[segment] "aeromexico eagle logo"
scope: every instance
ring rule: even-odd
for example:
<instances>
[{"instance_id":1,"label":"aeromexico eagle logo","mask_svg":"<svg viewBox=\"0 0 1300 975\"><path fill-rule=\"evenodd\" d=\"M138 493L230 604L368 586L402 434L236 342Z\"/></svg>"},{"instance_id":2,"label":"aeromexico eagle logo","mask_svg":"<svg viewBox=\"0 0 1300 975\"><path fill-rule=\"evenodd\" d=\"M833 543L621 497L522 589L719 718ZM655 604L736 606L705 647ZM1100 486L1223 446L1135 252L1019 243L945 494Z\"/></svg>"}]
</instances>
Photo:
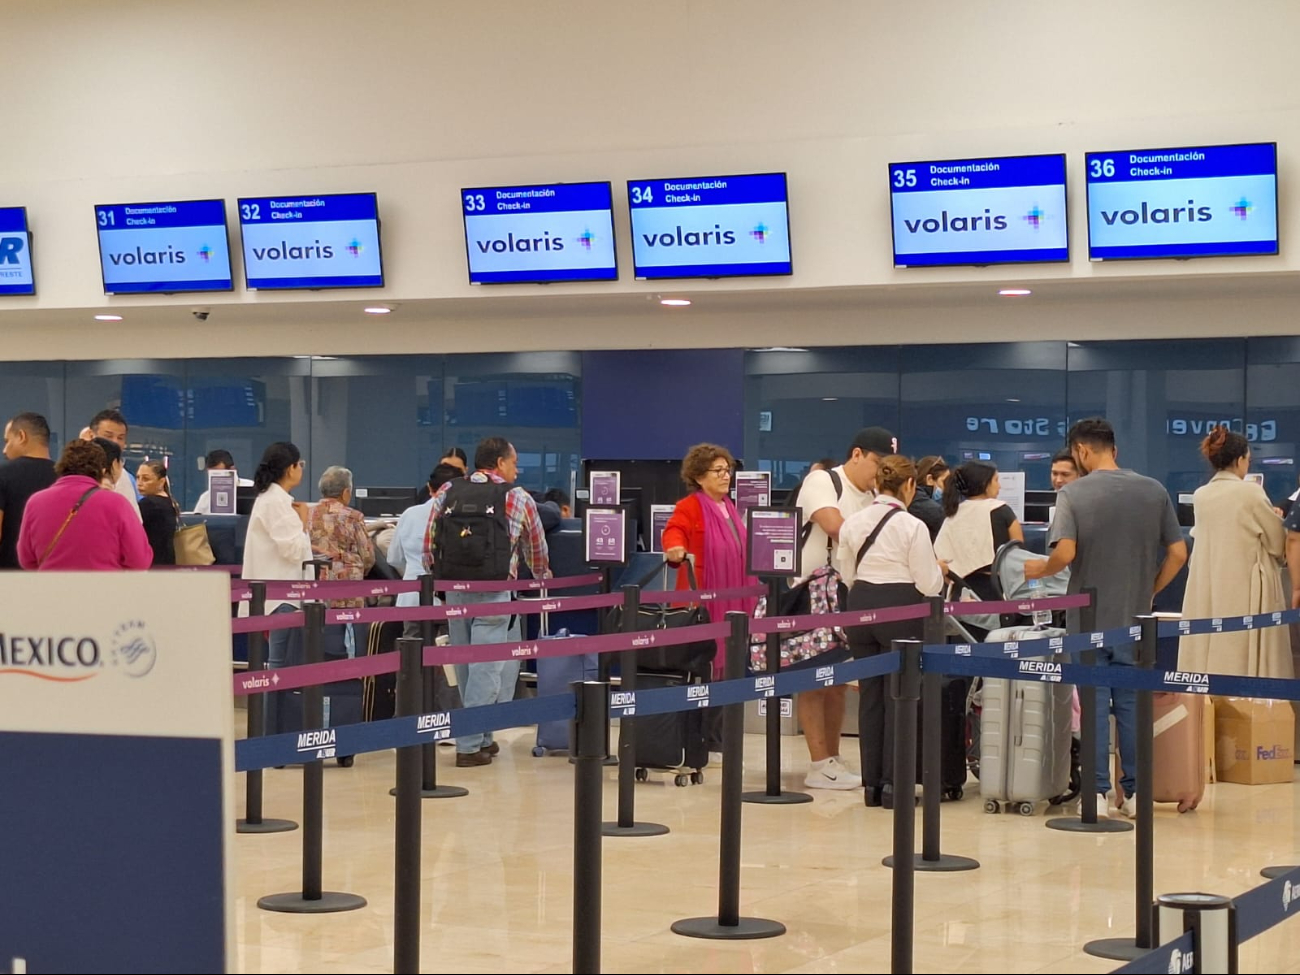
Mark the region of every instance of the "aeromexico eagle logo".
<instances>
[{"instance_id":1,"label":"aeromexico eagle logo","mask_svg":"<svg viewBox=\"0 0 1300 975\"><path fill-rule=\"evenodd\" d=\"M157 646L144 621L132 620L119 625L105 642L89 634L39 634L0 632L0 676L23 676L56 683L77 683L92 679L109 670L134 678L145 677L157 663Z\"/></svg>"}]
</instances>

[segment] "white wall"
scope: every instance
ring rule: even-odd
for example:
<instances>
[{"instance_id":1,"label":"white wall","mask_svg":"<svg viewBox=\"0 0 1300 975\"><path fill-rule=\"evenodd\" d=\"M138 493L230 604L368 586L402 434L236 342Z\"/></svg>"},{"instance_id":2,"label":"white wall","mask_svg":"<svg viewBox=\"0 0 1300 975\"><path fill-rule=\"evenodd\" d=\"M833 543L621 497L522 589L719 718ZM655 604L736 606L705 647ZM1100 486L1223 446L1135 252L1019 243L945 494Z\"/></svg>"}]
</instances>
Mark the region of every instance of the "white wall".
<instances>
[{"instance_id":1,"label":"white wall","mask_svg":"<svg viewBox=\"0 0 1300 975\"><path fill-rule=\"evenodd\" d=\"M7 78L0 205L26 205L34 233L38 297L0 299L0 334L10 359L318 352L758 344L802 319L808 342L930 340L956 323L942 285L1032 282L1049 298L1053 282L1073 282L1061 305L1100 303L1095 320L1134 334L1223 334L1292 329L1276 298L1255 298L1245 281L1267 276L1274 291L1294 288L1300 249L1287 246L1300 225L1288 188L1300 178L1299 66L1291 49L1300 21L1295 0L1256 0L1232 6L1213 0L1102 0L1086 5L1001 0L961 4L944 0L654 0L634 4L592 0L393 0L364 4L339 0L236 0L183 4L130 0L8 0L0 5L0 60ZM648 320L635 309L600 307L599 320L559 296L643 295L670 289L631 281L625 205L615 207L623 278L618 284L472 288L467 284L458 192L461 185L612 178L617 202L630 177L765 171L789 172L795 271L793 278L696 283L696 317ZM92 213L94 203L225 196L231 217L237 195L372 190L380 195L388 286L380 293L234 294L199 298L233 326L219 349L187 316L195 296L107 299L102 295ZM1086 260L1082 156L1085 150L1255 140L1279 142L1283 254L1277 257L1090 265ZM1069 266L901 271L892 269L886 163L905 159L1048 151L1069 153L1073 260ZM714 300L710 293L860 288L864 307L905 302L908 330L885 337L825 294L771 308ZM1226 309L1164 288L1147 314L1134 313L1125 280L1223 274L1249 293ZM355 308L361 298L399 303L407 314L364 330L321 302ZM111 304L128 316L109 348L86 332L90 313ZM1003 311L972 314L961 337L1003 339ZM1043 303L1034 314L1044 329L1090 316Z\"/></svg>"}]
</instances>

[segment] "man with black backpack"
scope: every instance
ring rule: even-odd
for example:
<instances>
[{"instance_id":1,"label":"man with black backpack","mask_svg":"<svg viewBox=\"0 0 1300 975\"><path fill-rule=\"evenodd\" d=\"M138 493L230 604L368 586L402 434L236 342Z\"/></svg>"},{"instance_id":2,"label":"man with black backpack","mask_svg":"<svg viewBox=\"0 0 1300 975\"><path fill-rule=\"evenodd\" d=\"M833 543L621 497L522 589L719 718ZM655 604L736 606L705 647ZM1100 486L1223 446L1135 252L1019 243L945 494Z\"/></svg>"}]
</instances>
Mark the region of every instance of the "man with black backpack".
<instances>
[{"instance_id":1,"label":"man with black backpack","mask_svg":"<svg viewBox=\"0 0 1300 975\"><path fill-rule=\"evenodd\" d=\"M517 578L520 554L524 556L535 579L550 578L548 551L537 505L526 489L512 486L518 475L517 450L502 437L489 437L476 447L473 475L444 484L432 501L425 543L425 560L438 580L497 581ZM456 665L457 681L465 708L512 700L521 664L516 660ZM449 619L450 642L455 645L504 643L517 635L517 622L507 615ZM500 748L489 733L457 738L457 768L489 765ZM452 606L511 601L511 592L446 592L446 603Z\"/></svg>"}]
</instances>

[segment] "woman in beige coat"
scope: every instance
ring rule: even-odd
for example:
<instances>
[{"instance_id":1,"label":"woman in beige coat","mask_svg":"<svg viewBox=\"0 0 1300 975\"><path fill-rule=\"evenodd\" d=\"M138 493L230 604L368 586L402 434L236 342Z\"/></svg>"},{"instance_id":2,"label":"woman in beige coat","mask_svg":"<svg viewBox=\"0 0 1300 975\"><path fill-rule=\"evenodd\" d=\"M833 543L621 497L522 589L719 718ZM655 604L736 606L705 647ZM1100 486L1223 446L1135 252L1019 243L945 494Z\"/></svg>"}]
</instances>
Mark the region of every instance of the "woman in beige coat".
<instances>
[{"instance_id":1,"label":"woman in beige coat","mask_svg":"<svg viewBox=\"0 0 1300 975\"><path fill-rule=\"evenodd\" d=\"M1287 609L1279 566L1285 550L1285 529L1260 485L1245 481L1252 453L1245 437L1220 425L1204 440L1201 450L1216 471L1210 481L1194 494L1194 542L1182 612L1185 619L1267 614ZM1238 632L1181 637L1178 668L1190 671L1278 678L1294 677L1288 627L1277 626Z\"/></svg>"}]
</instances>

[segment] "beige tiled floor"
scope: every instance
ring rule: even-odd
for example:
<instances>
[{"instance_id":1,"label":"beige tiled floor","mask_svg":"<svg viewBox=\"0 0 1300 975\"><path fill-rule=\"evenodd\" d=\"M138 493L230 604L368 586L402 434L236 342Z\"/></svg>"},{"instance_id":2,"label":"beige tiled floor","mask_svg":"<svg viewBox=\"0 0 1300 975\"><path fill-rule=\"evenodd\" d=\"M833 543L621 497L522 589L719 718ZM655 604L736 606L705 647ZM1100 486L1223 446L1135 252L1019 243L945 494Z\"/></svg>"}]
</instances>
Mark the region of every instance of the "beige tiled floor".
<instances>
[{"instance_id":1,"label":"beige tiled floor","mask_svg":"<svg viewBox=\"0 0 1300 975\"><path fill-rule=\"evenodd\" d=\"M742 881L743 912L781 920L790 930L780 939L735 943L683 940L668 930L674 919L716 912L719 773L713 769L704 786L677 789L659 777L637 788L638 816L670 825L669 836L604 841L603 967L606 972L883 972L889 969L890 872L878 862L890 849L889 813L863 807L860 793L818 793L810 806L745 806ZM424 802L422 971L567 973L570 969L572 768L562 757L533 758L531 731L505 732L503 755L490 767L456 771L448 748L439 752L442 779L471 788L470 797ZM1133 934L1132 833L1099 837L1046 830L1043 816L986 815L973 782L964 802L944 804L944 851L975 856L983 867L970 873L916 876L915 968L923 972L1108 972L1118 965L1082 954L1085 940ZM387 972L392 970L393 805L394 758L392 752L360 756L351 770L325 765L325 887L363 894L370 905L359 912L315 917L265 913L256 907L258 896L299 887L301 832L237 837L237 966L243 972ZM1252 786L1212 785L1199 811L1180 817L1172 807L1157 807L1155 891L1191 889L1234 895L1258 883L1260 866L1300 860L1300 810L1296 785ZM1242 972L1300 972L1300 925L1291 921L1242 947ZM266 814L300 817L301 773L292 769L266 772ZM785 740L787 786L796 786L805 755L801 738ZM747 735L747 784L761 788L762 739ZM614 769L607 771L607 812L614 816Z\"/></svg>"}]
</instances>

